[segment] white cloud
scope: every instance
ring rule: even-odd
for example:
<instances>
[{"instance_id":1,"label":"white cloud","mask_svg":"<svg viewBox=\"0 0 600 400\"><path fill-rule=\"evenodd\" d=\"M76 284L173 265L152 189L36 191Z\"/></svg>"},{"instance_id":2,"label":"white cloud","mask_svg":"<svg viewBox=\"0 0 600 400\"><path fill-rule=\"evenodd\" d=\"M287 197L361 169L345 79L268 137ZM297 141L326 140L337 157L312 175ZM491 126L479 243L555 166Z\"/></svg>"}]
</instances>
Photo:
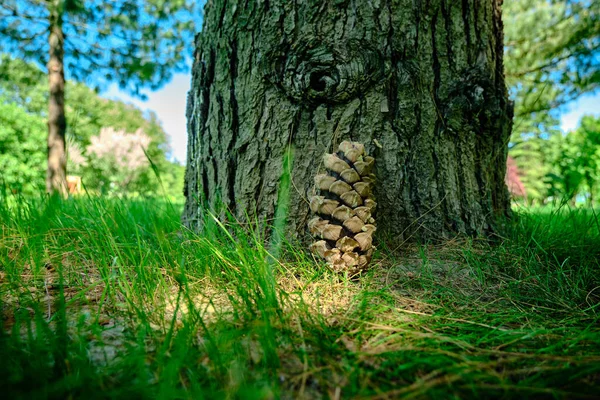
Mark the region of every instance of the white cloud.
<instances>
[{"instance_id":1,"label":"white cloud","mask_svg":"<svg viewBox=\"0 0 600 400\"><path fill-rule=\"evenodd\" d=\"M148 98L145 102L141 100L130 96L121 90L115 85L111 86L107 92L103 94L103 97L122 100L127 103L131 103L143 110L149 110L155 112L162 123L163 128L169 137L169 141L172 151L172 157L183 164L186 160L187 135L186 126L186 101L191 79L188 74L176 74L170 82L162 88L154 92L145 92Z\"/></svg>"},{"instance_id":2,"label":"white cloud","mask_svg":"<svg viewBox=\"0 0 600 400\"><path fill-rule=\"evenodd\" d=\"M587 115L591 115L600 116L600 93L593 95L586 95L573 102L566 106L566 111L561 116L561 129L566 132L576 129L582 116Z\"/></svg>"}]
</instances>

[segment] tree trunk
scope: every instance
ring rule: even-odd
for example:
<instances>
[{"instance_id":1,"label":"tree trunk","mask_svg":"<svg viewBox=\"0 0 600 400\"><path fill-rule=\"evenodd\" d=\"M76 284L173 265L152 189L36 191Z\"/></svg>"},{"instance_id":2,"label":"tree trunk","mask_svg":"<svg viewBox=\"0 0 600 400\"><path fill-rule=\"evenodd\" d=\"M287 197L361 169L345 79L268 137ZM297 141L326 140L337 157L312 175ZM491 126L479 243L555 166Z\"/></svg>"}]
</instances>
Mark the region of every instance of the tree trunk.
<instances>
[{"instance_id":1,"label":"tree trunk","mask_svg":"<svg viewBox=\"0 0 600 400\"><path fill-rule=\"evenodd\" d=\"M66 124L64 100L65 94L65 82L63 62L64 58L64 36L62 28L62 0L55 0L49 7L50 14L49 21L49 60L47 66L48 71L49 87L48 130L48 161L46 185L48 193L58 194L64 197L68 196L66 180L66 145L65 140Z\"/></svg>"},{"instance_id":2,"label":"tree trunk","mask_svg":"<svg viewBox=\"0 0 600 400\"><path fill-rule=\"evenodd\" d=\"M344 140L360 141L375 160L378 236L398 242L411 238L448 238L458 233L477 235L492 231L495 218L509 213L509 197L505 182L507 150L513 111L507 98L502 63L503 44L500 0L328 0L265 0L261 1L213 0L206 5L203 32L197 36L192 88L188 96L188 160L185 189L187 201L182 221L194 229L200 228L205 211L225 206L239 219L272 222L284 196L279 190L285 154L293 154L286 228L291 237L306 237L306 222L310 215L307 199L312 192L313 177L322 167L322 156Z\"/></svg>"}]
</instances>

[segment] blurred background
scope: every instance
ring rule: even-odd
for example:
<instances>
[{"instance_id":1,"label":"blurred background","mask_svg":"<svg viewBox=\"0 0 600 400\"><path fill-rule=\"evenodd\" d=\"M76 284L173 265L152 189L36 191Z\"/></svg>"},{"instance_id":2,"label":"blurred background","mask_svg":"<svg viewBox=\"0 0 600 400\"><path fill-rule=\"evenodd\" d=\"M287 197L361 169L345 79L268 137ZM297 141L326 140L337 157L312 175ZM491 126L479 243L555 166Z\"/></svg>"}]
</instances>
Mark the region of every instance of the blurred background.
<instances>
[{"instance_id":1,"label":"blurred background","mask_svg":"<svg viewBox=\"0 0 600 400\"><path fill-rule=\"evenodd\" d=\"M542 206L556 202L592 207L600 202L600 25L600 2L591 0L512 0L504 2L505 68L510 95L515 103L514 127L509 146L506 182L516 205ZM163 72L163 78L148 85L137 85L133 91L128 83L116 82L108 76L99 78L92 74L81 76L66 70L67 81L66 96L69 190L73 193L87 192L111 196L143 197L166 196L175 201L183 200L182 191L187 142L185 112L186 95L190 85L191 37L201 28L201 2L191 7L182 7L176 18L189 23L171 31L187 39L181 43L186 47L181 63ZM44 64L7 39L17 20L11 17L12 8L28 2L2 0L0 7L0 47L0 117L0 183L12 193L30 195L42 193L45 188L47 119L47 79ZM154 14L150 13L145 17L151 20Z\"/></svg>"}]
</instances>

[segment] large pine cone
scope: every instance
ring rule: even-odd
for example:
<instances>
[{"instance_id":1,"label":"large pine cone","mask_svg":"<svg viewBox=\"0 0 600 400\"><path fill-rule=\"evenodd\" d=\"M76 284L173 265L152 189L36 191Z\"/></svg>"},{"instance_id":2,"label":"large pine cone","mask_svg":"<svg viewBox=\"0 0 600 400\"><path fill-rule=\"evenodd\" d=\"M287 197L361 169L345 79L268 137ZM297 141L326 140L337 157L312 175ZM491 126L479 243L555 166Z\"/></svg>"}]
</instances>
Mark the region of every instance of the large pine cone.
<instances>
[{"instance_id":1,"label":"large pine cone","mask_svg":"<svg viewBox=\"0 0 600 400\"><path fill-rule=\"evenodd\" d=\"M344 272L354 275L366 269L371 259L373 251L372 236L376 228L372 214L376 206L372 193L372 187L376 179L372 172L375 158L365 155L364 145L357 142L344 141L339 146L337 154L326 154L323 159L327 174L315 175L315 187L318 193L310 199L310 208L317 216L308 222L309 232L319 240L310 246L311 251L326 260L335 272Z\"/></svg>"}]
</instances>

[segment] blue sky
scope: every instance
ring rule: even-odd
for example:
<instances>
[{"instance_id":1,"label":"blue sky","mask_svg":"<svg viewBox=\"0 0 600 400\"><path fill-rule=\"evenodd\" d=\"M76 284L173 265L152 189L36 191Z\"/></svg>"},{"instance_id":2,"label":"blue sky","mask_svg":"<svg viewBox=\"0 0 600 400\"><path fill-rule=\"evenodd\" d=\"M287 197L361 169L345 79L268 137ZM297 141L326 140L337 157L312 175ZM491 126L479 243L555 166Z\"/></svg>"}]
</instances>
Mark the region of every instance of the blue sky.
<instances>
[{"instance_id":1,"label":"blue sky","mask_svg":"<svg viewBox=\"0 0 600 400\"><path fill-rule=\"evenodd\" d=\"M112 85L102 96L112 99L118 99L127 103L131 103L143 110L150 110L155 112L161 121L164 129L169 136L171 151L171 158L178 161L183 164L186 159L187 136L186 127L186 119L185 114L187 94L190 86L191 79L189 74L176 74L171 81L160 89L154 92L146 91L142 91L148 96L146 101L131 96L119 89L117 85Z\"/></svg>"},{"instance_id":2,"label":"blue sky","mask_svg":"<svg viewBox=\"0 0 600 400\"><path fill-rule=\"evenodd\" d=\"M581 117L585 115L591 115L600 116L600 92L592 95L586 95L571 103L566 106L566 111L561 116L561 127L564 132L567 132L576 128L579 124Z\"/></svg>"},{"instance_id":3,"label":"blue sky","mask_svg":"<svg viewBox=\"0 0 600 400\"><path fill-rule=\"evenodd\" d=\"M119 99L128 103L132 103L142 109L154 111L160 119L166 132L169 136L172 151L171 158L185 164L187 140L185 111L187 94L190 86L190 74L176 74L171 81L159 90L152 92L145 91L149 99L145 101L130 96L126 93L118 89L116 85L111 86L109 90L103 94L105 98ZM583 115L591 115L600 116L600 92L593 95L586 95L566 106L566 110L561 116L561 128L565 132L575 129Z\"/></svg>"}]
</instances>

